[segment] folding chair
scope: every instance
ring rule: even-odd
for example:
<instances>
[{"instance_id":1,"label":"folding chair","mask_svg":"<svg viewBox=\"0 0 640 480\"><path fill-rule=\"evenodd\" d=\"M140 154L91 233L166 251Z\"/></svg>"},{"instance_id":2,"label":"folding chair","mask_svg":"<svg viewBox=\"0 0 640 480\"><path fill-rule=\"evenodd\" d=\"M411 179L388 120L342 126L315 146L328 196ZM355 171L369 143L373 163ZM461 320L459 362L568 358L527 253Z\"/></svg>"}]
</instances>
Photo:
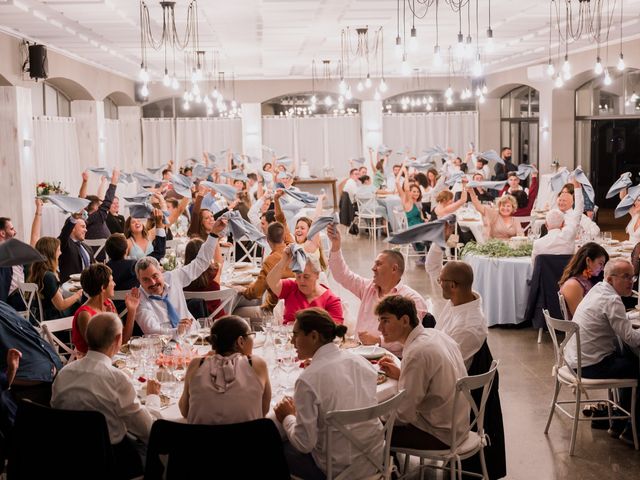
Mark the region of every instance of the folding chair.
<instances>
[{"instance_id":1,"label":"folding chair","mask_svg":"<svg viewBox=\"0 0 640 480\"><path fill-rule=\"evenodd\" d=\"M73 317L71 316L58 319L42 321L41 325L43 333L43 337L48 341L57 352L63 364L65 364L76 359L77 355L76 351L72 349L54 334L61 331L69 331L72 329Z\"/></svg>"},{"instance_id":2,"label":"folding chair","mask_svg":"<svg viewBox=\"0 0 640 480\"><path fill-rule=\"evenodd\" d=\"M44 319L43 316L43 309L41 299L38 290L38 285L34 283L28 283L18 282L18 290L26 309L24 312L20 312L27 320L34 319L37 325L41 325ZM33 307L37 307L37 318L31 306L35 299L37 303Z\"/></svg>"},{"instance_id":3,"label":"folding chair","mask_svg":"<svg viewBox=\"0 0 640 480\"><path fill-rule=\"evenodd\" d=\"M390 480L393 467L393 462L390 455L391 437L397 413L398 405L405 394L405 390L401 390L390 399L373 406L359 409L347 410L337 410L328 412L325 417L327 432L325 443L327 472L326 476L327 480L341 480L351 478L356 473L353 468L359 465L351 465L341 472L334 476L332 461L332 439L334 431L340 432L352 445L358 451L364 455L369 464L375 468L377 474L372 474L370 478ZM354 425L377 419L385 416L386 420L382 433L383 441L383 454L381 458L375 456L369 451L369 446L364 444L352 434L351 430Z\"/></svg>"},{"instance_id":4,"label":"folding chair","mask_svg":"<svg viewBox=\"0 0 640 480\"><path fill-rule=\"evenodd\" d=\"M376 197L368 197L366 198L356 198L358 210L357 216L358 222L357 224L359 231L369 230L371 239L376 240L378 231L386 231L387 237L389 237L388 222L385 222L385 217L380 212L381 207L378 203Z\"/></svg>"},{"instance_id":5,"label":"folding chair","mask_svg":"<svg viewBox=\"0 0 640 480\"><path fill-rule=\"evenodd\" d=\"M226 312L231 313L235 307L234 302L237 297L237 292L232 288L226 288L216 291L208 291L196 292L184 291L185 300L194 299L200 299L206 302L218 300L220 303L216 309L207 317L213 320L220 312L226 308Z\"/></svg>"},{"instance_id":6,"label":"folding chair","mask_svg":"<svg viewBox=\"0 0 640 480\"><path fill-rule=\"evenodd\" d=\"M258 252L258 243L250 240L246 237L242 237L241 239L235 240L234 238L234 249L233 247L234 255L237 257L235 247L239 246L241 250L240 258L236 258L235 257L235 262L240 262L249 261L254 267L258 267L258 261L259 257Z\"/></svg>"},{"instance_id":7,"label":"folding chair","mask_svg":"<svg viewBox=\"0 0 640 480\"><path fill-rule=\"evenodd\" d=\"M560 292L558 292L558 296L560 308L562 315L564 320L569 321L571 320L571 317L569 313L565 298L564 297ZM540 334L542 331L542 329L540 329ZM540 338L538 342L539 344L540 342Z\"/></svg>"},{"instance_id":8,"label":"folding chair","mask_svg":"<svg viewBox=\"0 0 640 480\"><path fill-rule=\"evenodd\" d=\"M106 243L106 239L87 239L83 242L88 246L89 246L93 249L94 258L97 258L104 248Z\"/></svg>"}]
</instances>

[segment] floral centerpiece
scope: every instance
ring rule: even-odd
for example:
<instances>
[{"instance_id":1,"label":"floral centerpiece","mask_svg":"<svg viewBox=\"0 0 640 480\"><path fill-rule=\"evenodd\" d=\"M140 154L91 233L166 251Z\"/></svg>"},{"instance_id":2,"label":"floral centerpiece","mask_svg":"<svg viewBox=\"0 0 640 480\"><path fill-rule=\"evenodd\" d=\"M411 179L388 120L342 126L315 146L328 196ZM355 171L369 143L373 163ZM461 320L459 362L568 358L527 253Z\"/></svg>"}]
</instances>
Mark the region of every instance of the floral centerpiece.
<instances>
[{"instance_id":1,"label":"floral centerpiece","mask_svg":"<svg viewBox=\"0 0 640 480\"><path fill-rule=\"evenodd\" d=\"M482 244L479 244L475 242L468 242L461 251L461 256L469 254L479 255L491 257L520 257L531 256L532 250L532 244L528 242L520 245L514 248L500 240L492 239Z\"/></svg>"},{"instance_id":2,"label":"floral centerpiece","mask_svg":"<svg viewBox=\"0 0 640 480\"><path fill-rule=\"evenodd\" d=\"M177 268L178 264L176 253L173 251L169 251L165 257L161 259L160 263L164 271L171 271Z\"/></svg>"},{"instance_id":3,"label":"floral centerpiece","mask_svg":"<svg viewBox=\"0 0 640 480\"><path fill-rule=\"evenodd\" d=\"M39 196L56 194L61 195L68 195L69 193L61 186L61 182L56 183L46 182L43 181L36 185L36 194Z\"/></svg>"}]
</instances>

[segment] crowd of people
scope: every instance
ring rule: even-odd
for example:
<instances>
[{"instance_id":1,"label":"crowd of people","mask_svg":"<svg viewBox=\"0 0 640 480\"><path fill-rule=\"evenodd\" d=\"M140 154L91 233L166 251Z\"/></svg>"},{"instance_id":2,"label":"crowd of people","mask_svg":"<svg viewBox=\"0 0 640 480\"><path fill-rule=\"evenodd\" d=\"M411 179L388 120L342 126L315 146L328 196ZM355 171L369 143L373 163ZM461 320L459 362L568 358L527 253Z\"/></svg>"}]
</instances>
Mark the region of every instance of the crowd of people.
<instances>
[{"instance_id":1,"label":"crowd of people","mask_svg":"<svg viewBox=\"0 0 640 480\"><path fill-rule=\"evenodd\" d=\"M208 164L208 155L176 172L171 161L153 184L140 191L144 201L130 205L128 219L120 214L121 200L117 195L120 172L115 168L96 195L87 195L88 173L83 173L79 197L89 201L82 211L70 213L57 239L40 235L41 202L37 200L30 242L43 259L34 263L0 268L0 334L14 401L26 397L56 408L100 411L106 418L111 442L124 479L142 474L142 462L128 432L144 445L159 411L160 383L150 379L146 385L146 405L142 406L130 378L111 364L114 356L134 334L161 334L177 341L198 327L196 318L218 312L208 338L212 352L192 360L187 369L178 408L188 423L216 425L245 422L269 416L283 427L285 453L291 473L302 478L326 478L326 412L375 406L378 371L369 361L337 345L348 332L347 309L336 287L350 291L360 302L351 328L362 345L380 345L388 351L377 366L404 391L391 440L393 446L426 450L449 449L453 438L464 439L470 424L470 407L464 402L453 403L456 381L469 373L479 351L488 351L488 330L479 293L472 291L474 272L464 261L443 261L444 250L434 242L413 242L433 289L428 300L403 281L407 267L404 255L394 248L381 251L373 260L370 279L355 273L343 256L343 236L337 223L327 222L326 233L311 233L324 212L324 195L315 197L295 187L292 164L276 157L253 171L244 156L228 153L225 168ZM371 155L372 180L365 165L352 169L341 186L342 201L349 210L360 199L397 193L409 228L448 216L470 201L483 220L486 237L504 240L523 235L523 223L517 217L529 217L538 191L536 170L523 186L509 148L504 148L492 179L486 157L469 153L465 159L446 154L434 163L408 156L388 171L388 152ZM615 334L632 346L640 346L640 333L629 328L621 298L628 295L635 279L632 264L620 259L609 260L608 252L595 243L583 244L566 268L559 286L573 320L581 325L583 339L594 336L587 349L583 347L582 372L585 377L638 376L638 361L611 348ZM253 352L253 320L271 312L282 302L282 324L292 326L291 342L305 367L296 382L293 397L280 398L271 412L272 393L268 363ZM574 254L577 231L598 228L585 211L582 185L574 177L558 194L556 204L546 215L546 234L533 242L533 258L540 254ZM236 286L238 302L222 311L218 301L189 304L184 291L204 292L221 290L226 248L242 259L248 248L261 258L259 273L249 285ZM69 340L78 359L63 366L55 351L40 338L32 319L51 319L74 316ZM333 438L332 466L338 472L354 464L359 479L373 473L372 465L339 431ZM506 476L502 420L493 414L484 424L500 425L492 433L490 479ZM367 452L381 454L383 447L382 423L377 419L365 422L352 432ZM168 241L183 232L188 236L183 263L172 270L162 268ZM25 281L36 284L42 309L26 319L17 313L25 308L19 288ZM0 218L0 243L17 236L9 218ZM61 285L79 274L81 289L66 293ZM257 241L233 237L240 225L256 234ZM104 239L104 249L99 252L84 240ZM315 202L313 213L303 217L299 211ZM622 403L630 405L629 392L624 392ZM117 292L126 292L123 300L114 300ZM628 437L625 424L617 435ZM632 233L638 222L633 210ZM604 271L604 281L594 281Z\"/></svg>"}]
</instances>

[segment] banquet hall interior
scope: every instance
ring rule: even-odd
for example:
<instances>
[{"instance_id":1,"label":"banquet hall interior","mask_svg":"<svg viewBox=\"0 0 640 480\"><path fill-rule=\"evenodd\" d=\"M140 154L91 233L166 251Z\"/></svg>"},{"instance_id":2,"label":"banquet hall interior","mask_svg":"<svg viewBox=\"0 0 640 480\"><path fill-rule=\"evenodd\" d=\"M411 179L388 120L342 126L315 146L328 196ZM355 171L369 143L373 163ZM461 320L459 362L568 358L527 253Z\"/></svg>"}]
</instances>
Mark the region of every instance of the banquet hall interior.
<instances>
[{"instance_id":1,"label":"banquet hall interior","mask_svg":"<svg viewBox=\"0 0 640 480\"><path fill-rule=\"evenodd\" d=\"M449 478L446 468L484 473L477 458L486 454L489 479L637 479L640 475L638 380L640 376L640 0L175 0L0 0L0 285L0 470L5 478L35 478L37 452L28 442L47 435L42 425L62 410L88 410L105 414L81 436L102 432L111 438L95 456L112 478L157 478L161 426L179 423L237 424L256 419L205 412L201 372L211 363L210 398L221 399L241 382L222 378L229 357L263 383L257 417L273 420L280 438L254 436L256 449L265 451L262 477L311 478ZM377 374L377 388L366 389L396 422L383 444L391 447L363 465L341 430L336 430L334 454L325 458L329 411L372 407L347 389L313 390L326 358L306 352L300 336L339 345L340 365L324 375L351 375L355 386L369 370ZM124 377L137 421L87 398L103 384L84 376L90 367ZM486 383L483 433L464 430L455 448L441 432L455 432L455 409L464 403L466 423L477 417L460 390L467 377ZM231 357L222 355L220 318L234 315L244 320ZM127 439L146 452L135 475L122 474L119 448ZM454 345L445 362L454 371L444 397L433 390L444 382L430 352ZM109 363L94 363L110 328L96 331L112 317L121 319ZM393 443L409 427L440 445ZM75 459L50 463L49 476L67 476ZM213 460L217 465L241 451L251 460L252 448L239 444ZM330 319L330 336L306 326L305 312L319 322ZM389 316L410 330L398 338L385 319ZM302 450L303 417L315 440ZM251 478L238 463L226 478ZM300 413L314 394L314 420ZM55 447L52 459L70 454ZM415 392L418 373L425 391Z\"/></svg>"}]
</instances>

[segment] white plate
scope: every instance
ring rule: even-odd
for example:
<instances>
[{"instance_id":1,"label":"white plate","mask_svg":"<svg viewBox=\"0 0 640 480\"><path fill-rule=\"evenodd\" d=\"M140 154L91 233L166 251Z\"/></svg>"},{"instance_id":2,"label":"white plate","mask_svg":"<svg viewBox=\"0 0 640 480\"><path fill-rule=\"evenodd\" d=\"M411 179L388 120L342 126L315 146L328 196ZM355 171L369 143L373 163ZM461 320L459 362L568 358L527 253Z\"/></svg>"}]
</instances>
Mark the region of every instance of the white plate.
<instances>
[{"instance_id":1,"label":"white plate","mask_svg":"<svg viewBox=\"0 0 640 480\"><path fill-rule=\"evenodd\" d=\"M251 277L241 277L239 278L235 278L230 281L229 284L234 285L246 285L250 284L255 280Z\"/></svg>"},{"instance_id":2,"label":"white plate","mask_svg":"<svg viewBox=\"0 0 640 480\"><path fill-rule=\"evenodd\" d=\"M363 356L365 359L372 360L378 359L384 356L387 352L387 350L381 347L372 345L367 346L361 345L357 347L350 350L353 353Z\"/></svg>"},{"instance_id":3,"label":"white plate","mask_svg":"<svg viewBox=\"0 0 640 480\"><path fill-rule=\"evenodd\" d=\"M81 274L71 274L69 277L70 280L73 281L79 282L81 277Z\"/></svg>"},{"instance_id":4,"label":"white plate","mask_svg":"<svg viewBox=\"0 0 640 480\"><path fill-rule=\"evenodd\" d=\"M234 262L234 267L237 271L239 269L244 269L252 267L254 265L250 262L236 262L235 264Z\"/></svg>"}]
</instances>

